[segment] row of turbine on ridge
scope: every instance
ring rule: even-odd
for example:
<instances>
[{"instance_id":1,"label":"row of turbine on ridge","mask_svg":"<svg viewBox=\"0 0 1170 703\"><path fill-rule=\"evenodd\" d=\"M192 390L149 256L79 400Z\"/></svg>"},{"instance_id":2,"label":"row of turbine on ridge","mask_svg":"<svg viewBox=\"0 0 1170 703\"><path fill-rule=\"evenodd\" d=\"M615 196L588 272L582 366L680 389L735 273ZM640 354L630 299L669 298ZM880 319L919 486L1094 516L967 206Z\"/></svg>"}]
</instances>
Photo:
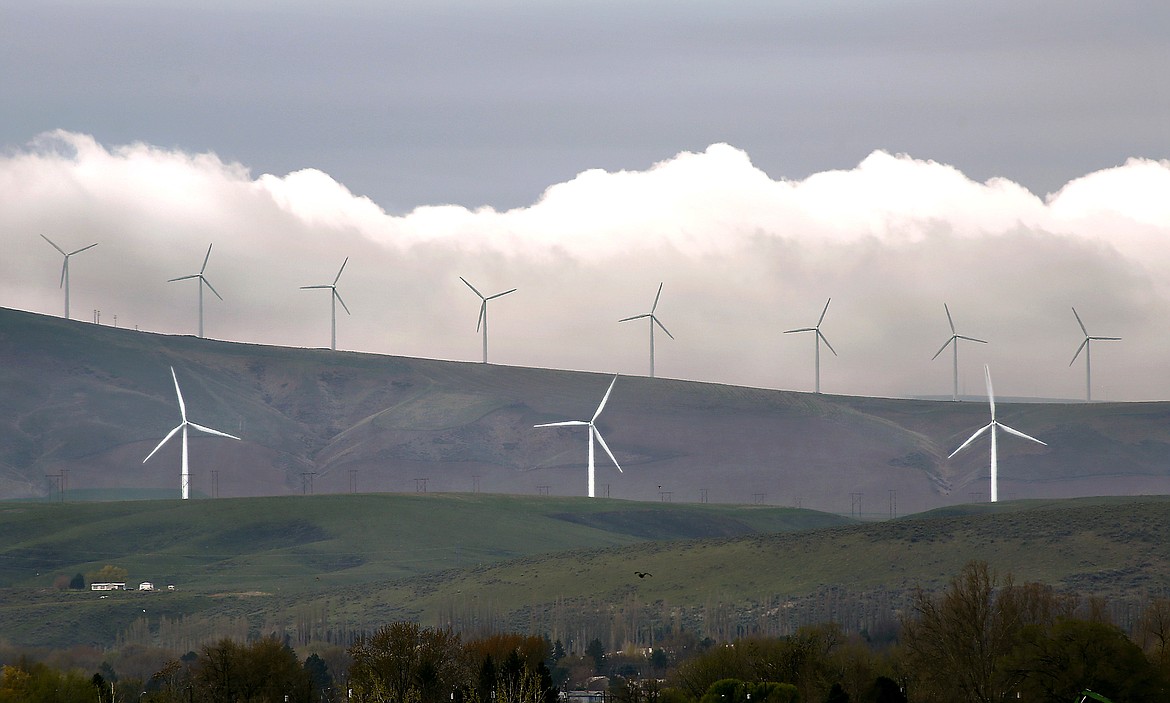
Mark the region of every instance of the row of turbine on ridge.
<instances>
[{"instance_id":1,"label":"row of turbine on ridge","mask_svg":"<svg viewBox=\"0 0 1170 703\"><path fill-rule=\"evenodd\" d=\"M655 375L655 324L673 340L672 335L655 314L664 284L660 282L653 304L649 312L621 319L619 323L648 318L649 326L649 374L652 379ZM836 356L836 352L820 329L832 301L829 297L815 326L786 330L785 334L792 333L813 332L815 347L815 392L820 394L820 342L824 342L827 348ZM1091 341L1120 341L1120 337L1090 336L1074 306L1072 311L1085 337L1070 362L1070 367L1084 350L1086 363L1086 401L1091 401ZM483 364L488 362L488 331L487 308L488 301L516 292L516 288L491 295L485 296L461 275L460 280L480 298L481 303L476 330L482 332ZM986 344L986 340L957 334L948 306L944 302L944 308L952 334L931 360L935 359L951 344L953 353L953 400L958 401L958 340L964 340ZM351 314L337 290L337 284L348 261L346 257L332 283L304 286L300 289L329 289L331 293L331 350L336 350L336 305L339 301L346 313ZM199 312L198 337L203 338L203 286L205 285L222 301L222 297L204 276L213 244L210 244L198 273L168 279L168 283L197 278L199 282L198 295ZM60 285L65 290L65 318L69 319L69 257L97 246L97 242L68 253L42 233L41 237L64 256Z\"/></svg>"}]
</instances>

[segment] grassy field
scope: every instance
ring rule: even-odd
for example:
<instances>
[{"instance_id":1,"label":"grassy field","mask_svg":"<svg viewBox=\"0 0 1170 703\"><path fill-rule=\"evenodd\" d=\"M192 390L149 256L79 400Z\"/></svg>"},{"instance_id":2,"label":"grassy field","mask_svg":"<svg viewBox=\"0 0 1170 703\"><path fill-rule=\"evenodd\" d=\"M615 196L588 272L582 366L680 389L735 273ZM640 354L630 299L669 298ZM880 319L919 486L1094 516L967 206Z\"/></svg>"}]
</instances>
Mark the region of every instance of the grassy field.
<instances>
[{"instance_id":1,"label":"grassy field","mask_svg":"<svg viewBox=\"0 0 1170 703\"><path fill-rule=\"evenodd\" d=\"M854 523L832 515L763 506L684 505L567 498L427 494L326 496L85 504L0 504L0 527L7 540L0 552L0 630L14 643L66 646L78 642L108 645L136 626L161 635L166 624L202 617L222 628L234 621L253 634L305 627L306 614L355 630L405 618L439 625L466 618L492 621L511 628L547 631L554 616L562 626L587 612L628 610L631 603L702 614L719 608L747 621L779 602L794 610L823 608L827 593L842 601L871 599L876 592L892 603L916 587L939 588L970 559L980 559L1021 581L1038 581L1085 595L1131 599L1166 593L1170 577L1170 497L1108 498L970 505L879 523ZM50 587L54 576L94 570L107 563L128 568L132 586L143 580L176 585L177 591L151 594L58 591Z\"/></svg>"}]
</instances>

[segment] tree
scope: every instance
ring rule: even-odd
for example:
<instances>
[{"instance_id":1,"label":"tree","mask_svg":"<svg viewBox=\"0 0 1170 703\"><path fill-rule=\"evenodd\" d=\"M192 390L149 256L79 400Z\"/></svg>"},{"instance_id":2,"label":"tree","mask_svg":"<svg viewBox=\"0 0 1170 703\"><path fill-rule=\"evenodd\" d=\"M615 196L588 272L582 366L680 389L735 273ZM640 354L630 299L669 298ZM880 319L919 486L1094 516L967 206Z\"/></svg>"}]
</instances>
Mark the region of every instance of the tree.
<instances>
[{"instance_id":1,"label":"tree","mask_svg":"<svg viewBox=\"0 0 1170 703\"><path fill-rule=\"evenodd\" d=\"M361 639L348 649L353 661L350 671L350 683L357 701L379 701L433 703L449 700L450 694L463 686L468 679L469 667L459 637L448 630L433 630L408 622L398 622L381 628L370 637Z\"/></svg>"},{"instance_id":2,"label":"tree","mask_svg":"<svg viewBox=\"0 0 1170 703\"><path fill-rule=\"evenodd\" d=\"M1130 641L1120 629L1112 625L1100 622L1063 618L1050 627L1030 624L1021 634L1021 642L1007 665L1023 674L1017 691L1029 700L1052 701L1073 701L1086 688L1116 700L1156 700L1164 698L1169 682L1162 676L1136 643Z\"/></svg>"},{"instance_id":3,"label":"tree","mask_svg":"<svg viewBox=\"0 0 1170 703\"><path fill-rule=\"evenodd\" d=\"M603 667L605 658L605 650L604 646L599 639L595 638L589 642L584 653L594 661L594 673L600 673Z\"/></svg>"},{"instance_id":4,"label":"tree","mask_svg":"<svg viewBox=\"0 0 1170 703\"><path fill-rule=\"evenodd\" d=\"M88 579L90 583L122 583L126 582L128 576L128 572L125 568L109 564L96 571L88 574ZM84 580L81 587L84 588Z\"/></svg>"},{"instance_id":5,"label":"tree","mask_svg":"<svg viewBox=\"0 0 1170 703\"><path fill-rule=\"evenodd\" d=\"M287 694L289 702L309 703L318 700L308 670L301 665L292 649L276 638L265 638L249 644L240 644L226 638L213 645L206 645L191 669L192 696L198 701L284 701ZM162 671L172 689L180 687L178 676L181 672L180 662L176 660Z\"/></svg>"},{"instance_id":6,"label":"tree","mask_svg":"<svg viewBox=\"0 0 1170 703\"><path fill-rule=\"evenodd\" d=\"M832 686L826 699L826 703L849 703L850 699L848 694L839 682L835 682Z\"/></svg>"},{"instance_id":7,"label":"tree","mask_svg":"<svg viewBox=\"0 0 1170 703\"><path fill-rule=\"evenodd\" d=\"M84 590L86 584L83 574L77 572L69 582L69 588L76 590Z\"/></svg>"},{"instance_id":8,"label":"tree","mask_svg":"<svg viewBox=\"0 0 1170 703\"><path fill-rule=\"evenodd\" d=\"M1019 599L1009 575L1002 588L986 562L969 562L940 597L936 598L920 590L914 597L913 616L904 623L903 638L912 669L925 693L939 696L946 700L965 700L986 703L1001 701L1018 680L1018 674L1002 669L1002 660L1011 650L1023 621Z\"/></svg>"},{"instance_id":9,"label":"tree","mask_svg":"<svg viewBox=\"0 0 1170 703\"><path fill-rule=\"evenodd\" d=\"M314 652L304 661L304 669L310 680L317 698L321 700L329 700L334 683L333 678L325 661Z\"/></svg>"}]
</instances>

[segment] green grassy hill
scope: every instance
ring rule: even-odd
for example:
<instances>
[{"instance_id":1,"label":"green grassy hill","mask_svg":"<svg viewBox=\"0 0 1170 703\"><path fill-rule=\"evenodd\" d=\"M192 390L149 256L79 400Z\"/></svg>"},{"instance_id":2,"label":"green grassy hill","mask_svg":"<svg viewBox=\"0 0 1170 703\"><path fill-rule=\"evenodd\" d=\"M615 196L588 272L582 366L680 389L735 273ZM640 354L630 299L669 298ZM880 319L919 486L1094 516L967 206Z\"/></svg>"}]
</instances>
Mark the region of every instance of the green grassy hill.
<instances>
[{"instance_id":1,"label":"green grassy hill","mask_svg":"<svg viewBox=\"0 0 1170 703\"><path fill-rule=\"evenodd\" d=\"M895 621L914 588L938 589L970 559L987 560L999 573L1113 601L1118 619L1133 618L1150 595L1166 595L1170 576L1170 497L1102 498L974 505L877 523L855 523L811 511L758 507L480 495L354 495L222 500L3 506L0 525L7 542L0 550L0 630L12 643L65 646L81 642L109 646L120 638L191 649L210 636L286 633L301 639L334 638L404 618L467 630L510 629L644 646L672 626L722 638L752 632L782 633L807 622L837 621L853 632ZM175 592L102 594L53 590L53 577L98 568L106 563L128 568L131 585L143 580L178 586Z\"/></svg>"}]
</instances>

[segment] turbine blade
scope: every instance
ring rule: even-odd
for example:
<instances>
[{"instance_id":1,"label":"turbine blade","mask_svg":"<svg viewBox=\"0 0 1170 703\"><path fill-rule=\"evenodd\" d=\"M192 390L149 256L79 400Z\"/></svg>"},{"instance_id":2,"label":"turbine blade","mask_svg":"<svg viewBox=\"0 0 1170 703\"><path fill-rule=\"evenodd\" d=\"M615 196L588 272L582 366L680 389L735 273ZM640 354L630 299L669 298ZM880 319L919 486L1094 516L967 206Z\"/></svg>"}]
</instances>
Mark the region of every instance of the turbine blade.
<instances>
[{"instance_id":1,"label":"turbine blade","mask_svg":"<svg viewBox=\"0 0 1170 703\"><path fill-rule=\"evenodd\" d=\"M1074 307L1071 308L1078 324L1087 338L1088 335L1087 330L1084 325Z\"/></svg>"},{"instance_id":2,"label":"turbine blade","mask_svg":"<svg viewBox=\"0 0 1170 703\"><path fill-rule=\"evenodd\" d=\"M969 445L977 438L989 429L994 423L989 423L981 428L972 435L961 445L948 456L948 459L952 458Z\"/></svg>"},{"instance_id":3,"label":"turbine blade","mask_svg":"<svg viewBox=\"0 0 1170 703\"><path fill-rule=\"evenodd\" d=\"M969 341L987 344L988 342L985 340L980 339L961 335L956 335L957 338Z\"/></svg>"},{"instance_id":4,"label":"turbine blade","mask_svg":"<svg viewBox=\"0 0 1170 703\"><path fill-rule=\"evenodd\" d=\"M590 424L586 421L574 420L572 421L565 421L559 422L538 424L533 426L534 428L549 427L572 426L580 426Z\"/></svg>"},{"instance_id":5,"label":"turbine blade","mask_svg":"<svg viewBox=\"0 0 1170 703\"><path fill-rule=\"evenodd\" d=\"M338 273L335 278L333 284L335 287L348 261L348 256L343 261L343 263L339 269Z\"/></svg>"},{"instance_id":6,"label":"turbine blade","mask_svg":"<svg viewBox=\"0 0 1170 703\"><path fill-rule=\"evenodd\" d=\"M335 287L327 284L323 284L321 285L317 285L301 286L300 289L323 289L327 288L331 289ZM181 280L179 279L173 279L176 280Z\"/></svg>"},{"instance_id":7,"label":"turbine blade","mask_svg":"<svg viewBox=\"0 0 1170 703\"><path fill-rule=\"evenodd\" d=\"M476 295L482 299L485 297L471 284L464 278L460 275L460 280L464 282Z\"/></svg>"},{"instance_id":8,"label":"turbine blade","mask_svg":"<svg viewBox=\"0 0 1170 703\"><path fill-rule=\"evenodd\" d=\"M200 278L202 274L192 274L171 279L166 282L172 282L196 278Z\"/></svg>"},{"instance_id":9,"label":"turbine blade","mask_svg":"<svg viewBox=\"0 0 1170 703\"><path fill-rule=\"evenodd\" d=\"M330 286L333 294L336 298L341 304L346 313L351 315L351 313L340 295L337 291L335 286Z\"/></svg>"},{"instance_id":10,"label":"turbine blade","mask_svg":"<svg viewBox=\"0 0 1170 703\"><path fill-rule=\"evenodd\" d=\"M64 256L68 256L68 254L45 235L41 234L40 236Z\"/></svg>"},{"instance_id":11,"label":"turbine blade","mask_svg":"<svg viewBox=\"0 0 1170 703\"><path fill-rule=\"evenodd\" d=\"M81 248L69 253L68 256L71 256L77 254L94 247L99 243L94 243L92 244Z\"/></svg>"},{"instance_id":12,"label":"turbine blade","mask_svg":"<svg viewBox=\"0 0 1170 703\"><path fill-rule=\"evenodd\" d=\"M806 327L807 328L802 328L787 330L784 332L785 334L789 333L810 332L810 331L817 332L816 328Z\"/></svg>"},{"instance_id":13,"label":"turbine blade","mask_svg":"<svg viewBox=\"0 0 1170 703\"><path fill-rule=\"evenodd\" d=\"M1075 362L1081 351L1083 349L1089 344L1090 338L1086 337L1082 343L1078 347L1074 356L1070 362L1069 367Z\"/></svg>"},{"instance_id":14,"label":"turbine blade","mask_svg":"<svg viewBox=\"0 0 1170 703\"><path fill-rule=\"evenodd\" d=\"M606 443L600 432L595 428L597 427L591 425L590 429L602 447L613 462L620 472L624 473L620 465L617 461L614 455Z\"/></svg>"},{"instance_id":15,"label":"turbine blade","mask_svg":"<svg viewBox=\"0 0 1170 703\"><path fill-rule=\"evenodd\" d=\"M1116 337L1092 336L1088 338L1095 341L1099 340L1104 341L1119 341L1123 338Z\"/></svg>"},{"instance_id":16,"label":"turbine blade","mask_svg":"<svg viewBox=\"0 0 1170 703\"><path fill-rule=\"evenodd\" d=\"M652 314L650 316L652 323L656 323L671 339L674 339L673 335L669 331L658 319L657 317Z\"/></svg>"},{"instance_id":17,"label":"turbine blade","mask_svg":"<svg viewBox=\"0 0 1170 703\"><path fill-rule=\"evenodd\" d=\"M994 423L996 416L994 394L989 368L989 366L985 364L985 368L986 384L992 422Z\"/></svg>"},{"instance_id":18,"label":"turbine blade","mask_svg":"<svg viewBox=\"0 0 1170 703\"><path fill-rule=\"evenodd\" d=\"M514 288L509 290L499 293L493 295L486 298L485 300L489 300L501 297L516 291L518 289Z\"/></svg>"},{"instance_id":19,"label":"turbine blade","mask_svg":"<svg viewBox=\"0 0 1170 703\"><path fill-rule=\"evenodd\" d=\"M199 277L202 283L206 284L209 289L222 301L223 300L222 296L218 293L210 283L204 276L200 275Z\"/></svg>"},{"instance_id":20,"label":"turbine blade","mask_svg":"<svg viewBox=\"0 0 1170 703\"><path fill-rule=\"evenodd\" d=\"M817 335L826 345L831 352L837 357L837 354L825 336L821 333L819 329L816 329L815 331Z\"/></svg>"},{"instance_id":21,"label":"turbine blade","mask_svg":"<svg viewBox=\"0 0 1170 703\"><path fill-rule=\"evenodd\" d=\"M209 434L240 440L241 438L227 433L216 430L197 424L193 422L188 422L189 426Z\"/></svg>"},{"instance_id":22,"label":"turbine blade","mask_svg":"<svg viewBox=\"0 0 1170 703\"><path fill-rule=\"evenodd\" d=\"M952 332L952 336L956 334L955 326L954 326L952 318L946 303L944 303L944 309L946 313L949 325Z\"/></svg>"},{"instance_id":23,"label":"turbine blade","mask_svg":"<svg viewBox=\"0 0 1170 703\"><path fill-rule=\"evenodd\" d=\"M185 422L173 428L142 462L145 463L169 440L184 426Z\"/></svg>"},{"instance_id":24,"label":"turbine blade","mask_svg":"<svg viewBox=\"0 0 1170 703\"><path fill-rule=\"evenodd\" d=\"M653 317L651 313L646 313L644 314L637 315L630 317L624 318L619 320L619 322L623 322L628 321L649 317Z\"/></svg>"},{"instance_id":25,"label":"turbine blade","mask_svg":"<svg viewBox=\"0 0 1170 703\"><path fill-rule=\"evenodd\" d=\"M209 258L212 248L213 244L209 244L209 247L205 256L205 258L200 270L201 275L204 271L208 262Z\"/></svg>"},{"instance_id":26,"label":"turbine blade","mask_svg":"<svg viewBox=\"0 0 1170 703\"><path fill-rule=\"evenodd\" d=\"M657 292L654 302L652 306L651 313L655 311L660 299L661 294L663 286L663 282L661 282Z\"/></svg>"},{"instance_id":27,"label":"turbine blade","mask_svg":"<svg viewBox=\"0 0 1170 703\"><path fill-rule=\"evenodd\" d=\"M606 404L616 382L618 376L615 375L595 413L590 422L591 425L601 414Z\"/></svg>"},{"instance_id":28,"label":"turbine blade","mask_svg":"<svg viewBox=\"0 0 1170 703\"><path fill-rule=\"evenodd\" d=\"M957 337L957 334L948 339L936 353L931 359L932 360L936 359Z\"/></svg>"},{"instance_id":29,"label":"turbine blade","mask_svg":"<svg viewBox=\"0 0 1170 703\"><path fill-rule=\"evenodd\" d=\"M174 383L183 422L186 423L185 405L173 366L172 365L171 370Z\"/></svg>"},{"instance_id":30,"label":"turbine blade","mask_svg":"<svg viewBox=\"0 0 1170 703\"><path fill-rule=\"evenodd\" d=\"M1045 442L1000 423L996 423L999 428L1009 433L1028 440L1047 446Z\"/></svg>"},{"instance_id":31,"label":"turbine blade","mask_svg":"<svg viewBox=\"0 0 1170 703\"><path fill-rule=\"evenodd\" d=\"M820 317L816 326L819 328L825 317L828 309L831 302L831 296L827 301L825 306Z\"/></svg>"},{"instance_id":32,"label":"turbine blade","mask_svg":"<svg viewBox=\"0 0 1170 703\"><path fill-rule=\"evenodd\" d=\"M484 322L486 315L486 308L487 300L486 298L481 301L481 305L479 313L477 320L477 324L476 331L479 332Z\"/></svg>"}]
</instances>

